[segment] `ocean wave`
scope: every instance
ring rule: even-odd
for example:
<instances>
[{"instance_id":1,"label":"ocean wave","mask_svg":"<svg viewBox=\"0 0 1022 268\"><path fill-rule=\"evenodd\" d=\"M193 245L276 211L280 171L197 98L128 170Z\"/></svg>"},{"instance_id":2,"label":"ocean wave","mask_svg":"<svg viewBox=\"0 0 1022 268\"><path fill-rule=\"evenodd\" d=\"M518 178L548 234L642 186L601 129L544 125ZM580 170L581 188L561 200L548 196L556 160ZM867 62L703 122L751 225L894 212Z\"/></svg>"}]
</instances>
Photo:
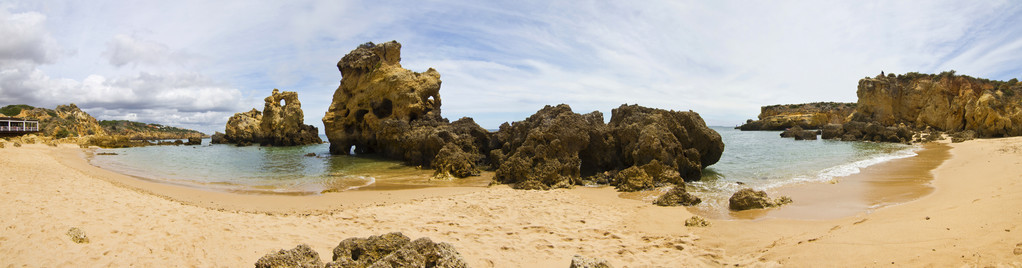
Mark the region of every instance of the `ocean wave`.
<instances>
[{"instance_id":1,"label":"ocean wave","mask_svg":"<svg viewBox=\"0 0 1022 268\"><path fill-rule=\"evenodd\" d=\"M918 155L916 152L921 148L917 146L913 146L902 150L895 151L890 153L877 155L873 157L845 164L835 166L824 169L816 173L815 176L797 176L787 181L779 181L766 185L766 188L774 188L801 182L826 182L836 178L848 176L860 173L862 169L871 166L893 160L911 157Z\"/></svg>"}]
</instances>

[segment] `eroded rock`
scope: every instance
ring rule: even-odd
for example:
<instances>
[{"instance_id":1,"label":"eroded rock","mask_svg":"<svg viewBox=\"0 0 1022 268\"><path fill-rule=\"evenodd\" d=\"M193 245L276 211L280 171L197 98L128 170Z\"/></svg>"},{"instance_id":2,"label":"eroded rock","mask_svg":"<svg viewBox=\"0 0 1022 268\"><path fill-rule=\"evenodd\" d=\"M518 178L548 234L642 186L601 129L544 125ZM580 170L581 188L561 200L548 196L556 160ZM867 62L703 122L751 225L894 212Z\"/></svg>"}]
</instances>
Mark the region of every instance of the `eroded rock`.
<instances>
[{"instance_id":1,"label":"eroded rock","mask_svg":"<svg viewBox=\"0 0 1022 268\"><path fill-rule=\"evenodd\" d=\"M756 191L750 188L745 188L733 194L729 201L729 209L736 211L774 207L786 204L791 203L791 199L787 197L782 197L775 199L770 199L765 191Z\"/></svg>"},{"instance_id":2,"label":"eroded rock","mask_svg":"<svg viewBox=\"0 0 1022 268\"><path fill-rule=\"evenodd\" d=\"M782 137L791 137L797 140L817 140L817 135L815 131L811 131L805 130L798 126L796 126L782 132L780 135Z\"/></svg>"},{"instance_id":3,"label":"eroded rock","mask_svg":"<svg viewBox=\"0 0 1022 268\"><path fill-rule=\"evenodd\" d=\"M290 250L284 250L282 249L277 252L268 254L262 257L255 263L255 267L260 268L294 267L307 268L319 268L324 266L318 253L305 244L301 244Z\"/></svg>"},{"instance_id":4,"label":"eroded rock","mask_svg":"<svg viewBox=\"0 0 1022 268\"><path fill-rule=\"evenodd\" d=\"M341 84L334 93L333 100L323 119L332 154L346 155L352 152L359 154L379 153L391 158L400 159L408 163L438 169L434 177L441 179L479 174L478 166L487 164L489 132L481 128L470 118L463 118L452 123L441 117L440 110L441 102L439 92L441 82L439 73L434 68L418 74L400 66L400 44L394 41L382 44L365 43L347 54L336 64L342 75Z\"/></svg>"},{"instance_id":5,"label":"eroded rock","mask_svg":"<svg viewBox=\"0 0 1022 268\"><path fill-rule=\"evenodd\" d=\"M82 244L83 243L89 243L90 241L88 237L86 236L85 232L80 229L76 227L71 227L66 234L67 234L74 243Z\"/></svg>"},{"instance_id":6,"label":"eroded rock","mask_svg":"<svg viewBox=\"0 0 1022 268\"><path fill-rule=\"evenodd\" d=\"M289 146L322 143L318 135L318 129L313 126L304 124L304 115L296 92L287 91L281 92L277 89L273 89L271 96L264 99L264 111L254 110L242 113L237 113L228 120L223 138L217 137L215 143L233 143L241 146L256 143L264 145L283 146Z\"/></svg>"},{"instance_id":7,"label":"eroded rock","mask_svg":"<svg viewBox=\"0 0 1022 268\"><path fill-rule=\"evenodd\" d=\"M653 203L659 206L693 206L701 203L701 199L689 193L685 189L684 184L680 184L675 186L670 190L656 199Z\"/></svg>"},{"instance_id":8,"label":"eroded rock","mask_svg":"<svg viewBox=\"0 0 1022 268\"><path fill-rule=\"evenodd\" d=\"M711 223L705 219L701 217L697 216L693 216L691 217L685 221L685 226L690 227L707 227L711 225Z\"/></svg>"},{"instance_id":9,"label":"eroded rock","mask_svg":"<svg viewBox=\"0 0 1022 268\"><path fill-rule=\"evenodd\" d=\"M326 267L454 267L458 268L467 267L461 255L449 243L435 243L428 238L420 238L414 241L398 232L377 236L371 236L367 238L348 238L341 242L333 251L333 261L327 264Z\"/></svg>"},{"instance_id":10,"label":"eroded rock","mask_svg":"<svg viewBox=\"0 0 1022 268\"><path fill-rule=\"evenodd\" d=\"M612 267L605 259L589 257L578 255L574 255L571 263L569 267L572 268L610 268Z\"/></svg>"}]
</instances>

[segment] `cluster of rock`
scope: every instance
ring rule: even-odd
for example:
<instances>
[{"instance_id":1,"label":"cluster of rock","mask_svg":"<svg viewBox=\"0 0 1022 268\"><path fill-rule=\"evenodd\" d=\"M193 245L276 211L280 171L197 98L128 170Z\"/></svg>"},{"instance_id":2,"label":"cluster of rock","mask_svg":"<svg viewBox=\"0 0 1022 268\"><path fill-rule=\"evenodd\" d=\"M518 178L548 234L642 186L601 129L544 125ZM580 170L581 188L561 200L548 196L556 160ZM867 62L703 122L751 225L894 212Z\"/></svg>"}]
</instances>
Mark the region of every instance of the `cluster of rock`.
<instances>
[{"instance_id":1,"label":"cluster of rock","mask_svg":"<svg viewBox=\"0 0 1022 268\"><path fill-rule=\"evenodd\" d=\"M225 133L215 133L212 138L212 144L223 144L228 143L243 146L255 144L278 146L290 146L323 143L318 134L318 129L313 126L304 124L304 115L296 92L287 91L281 92L277 89L273 89L272 94L266 98L264 108L262 112L255 109L247 112L237 113L228 120L225 129Z\"/></svg>"},{"instance_id":2,"label":"cluster of rock","mask_svg":"<svg viewBox=\"0 0 1022 268\"><path fill-rule=\"evenodd\" d=\"M788 197L784 196L774 199L769 198L765 191L756 191L750 188L745 188L733 194L729 201L729 209L736 211L767 208L780 206L791 203L793 201Z\"/></svg>"},{"instance_id":3,"label":"cluster of rock","mask_svg":"<svg viewBox=\"0 0 1022 268\"><path fill-rule=\"evenodd\" d=\"M349 238L342 241L333 251L332 261L324 264L317 253L307 245L302 244L291 250L283 250L265 255L256 262L255 266L260 268L281 267L425 267L463 268L468 266L460 255L449 243L436 243L425 237L417 239L413 241L402 233L396 232L387 234L365 238Z\"/></svg>"},{"instance_id":4,"label":"cluster of rock","mask_svg":"<svg viewBox=\"0 0 1022 268\"><path fill-rule=\"evenodd\" d=\"M333 102L323 119L332 154L377 153L412 164L436 169L436 178L463 177L476 174L482 169L496 170L495 181L520 189L549 189L582 184L586 181L616 185L620 190L627 191L650 189L659 184L681 184L686 180L699 180L702 168L718 162L724 147L719 134L707 127L700 116L694 112L669 111L626 104L613 110L610 123L604 123L602 112L577 114L567 105L547 106L523 121L502 124L498 132L491 133L480 127L468 117L451 123L440 115L440 74L432 69L420 74L400 67L400 43L392 41L381 44L366 43L344 56L337 65L342 75L341 84L335 92Z\"/></svg>"},{"instance_id":5,"label":"cluster of rock","mask_svg":"<svg viewBox=\"0 0 1022 268\"><path fill-rule=\"evenodd\" d=\"M736 128L742 130L783 130L795 127L799 127L803 129L819 129L828 124L840 124L846 122L848 116L855 111L856 103L822 102L817 102L813 103L780 105L763 106L757 120L750 119L744 124Z\"/></svg>"}]
</instances>

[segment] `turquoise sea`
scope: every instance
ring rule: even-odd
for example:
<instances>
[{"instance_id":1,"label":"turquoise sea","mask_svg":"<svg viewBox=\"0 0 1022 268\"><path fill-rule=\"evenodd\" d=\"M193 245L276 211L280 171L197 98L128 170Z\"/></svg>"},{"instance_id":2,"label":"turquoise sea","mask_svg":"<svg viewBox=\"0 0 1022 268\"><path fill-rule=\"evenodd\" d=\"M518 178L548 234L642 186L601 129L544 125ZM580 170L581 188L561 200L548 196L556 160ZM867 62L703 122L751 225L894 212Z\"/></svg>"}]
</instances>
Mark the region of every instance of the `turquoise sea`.
<instances>
[{"instance_id":1,"label":"turquoise sea","mask_svg":"<svg viewBox=\"0 0 1022 268\"><path fill-rule=\"evenodd\" d=\"M316 194L325 191L341 191L360 188L388 189L392 188L442 186L484 186L488 183L481 178L450 182L429 181L432 171L404 165L399 162L368 157L332 156L328 153L329 144L289 147L238 147L231 145L210 145L207 138L201 146L158 146L118 149L98 149L95 153L112 152L118 155L92 155L90 161L95 166L146 179L226 191L279 194ZM779 137L779 131L740 131L725 127L714 127L722 136L726 149L719 162L707 168L701 181L689 183L689 189L705 200L702 206L723 207L729 195L743 187L766 189L798 183L816 181L824 182L833 178L857 173L861 168L888 160L913 156L916 147L901 144L833 141L826 140L800 141ZM305 156L311 152L317 156Z\"/></svg>"}]
</instances>

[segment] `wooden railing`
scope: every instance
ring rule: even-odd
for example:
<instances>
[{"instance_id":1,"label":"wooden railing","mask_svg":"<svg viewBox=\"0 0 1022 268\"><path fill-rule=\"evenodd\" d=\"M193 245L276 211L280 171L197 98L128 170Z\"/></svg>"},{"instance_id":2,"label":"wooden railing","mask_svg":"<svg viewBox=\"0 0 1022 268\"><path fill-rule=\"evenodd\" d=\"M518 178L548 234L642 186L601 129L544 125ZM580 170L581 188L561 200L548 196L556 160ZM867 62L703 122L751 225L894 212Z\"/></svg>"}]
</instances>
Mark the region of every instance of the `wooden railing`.
<instances>
[{"instance_id":1,"label":"wooden railing","mask_svg":"<svg viewBox=\"0 0 1022 268\"><path fill-rule=\"evenodd\" d=\"M13 126L9 127L5 126L0 126L0 132L35 132L39 131L38 127L21 127Z\"/></svg>"}]
</instances>

